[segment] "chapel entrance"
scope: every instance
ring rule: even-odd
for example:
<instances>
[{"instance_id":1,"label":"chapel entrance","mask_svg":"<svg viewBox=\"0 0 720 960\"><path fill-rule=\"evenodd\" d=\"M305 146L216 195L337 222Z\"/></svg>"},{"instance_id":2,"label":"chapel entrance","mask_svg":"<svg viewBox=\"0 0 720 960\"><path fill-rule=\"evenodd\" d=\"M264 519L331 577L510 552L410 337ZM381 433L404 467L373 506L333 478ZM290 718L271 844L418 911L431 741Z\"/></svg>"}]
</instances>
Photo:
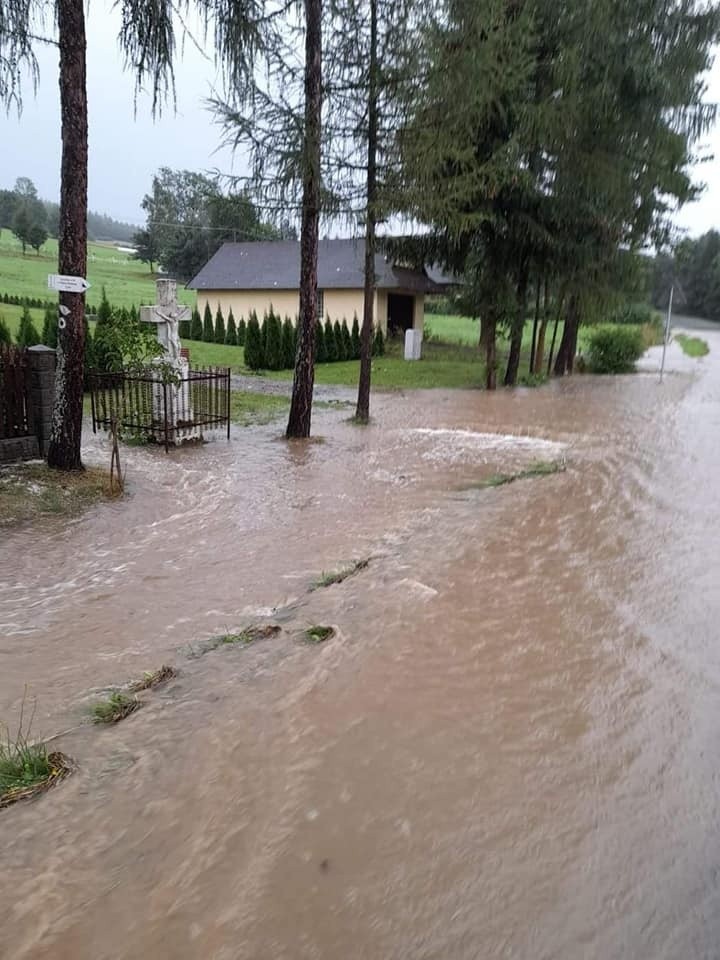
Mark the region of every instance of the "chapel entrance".
<instances>
[{"instance_id":1,"label":"chapel entrance","mask_svg":"<svg viewBox=\"0 0 720 960\"><path fill-rule=\"evenodd\" d=\"M389 293L387 300L387 311L388 317L387 321L388 337L400 336L404 338L405 331L414 327L414 299L412 295Z\"/></svg>"}]
</instances>

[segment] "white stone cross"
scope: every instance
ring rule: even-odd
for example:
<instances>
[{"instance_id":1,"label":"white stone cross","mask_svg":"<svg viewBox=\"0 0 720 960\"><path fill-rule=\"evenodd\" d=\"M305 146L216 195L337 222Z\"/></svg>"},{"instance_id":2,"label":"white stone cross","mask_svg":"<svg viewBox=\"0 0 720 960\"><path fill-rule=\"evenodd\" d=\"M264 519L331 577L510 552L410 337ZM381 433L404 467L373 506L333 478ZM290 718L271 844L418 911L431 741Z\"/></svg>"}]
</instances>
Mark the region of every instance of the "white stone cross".
<instances>
[{"instance_id":1,"label":"white stone cross","mask_svg":"<svg viewBox=\"0 0 720 960\"><path fill-rule=\"evenodd\" d=\"M181 343L178 331L179 323L190 318L191 312L189 307L179 305L177 301L177 284L175 280L162 278L156 281L157 299L157 304L153 306L140 306L140 322L156 324L156 333L158 341L164 348L167 358L174 362L181 360Z\"/></svg>"}]
</instances>

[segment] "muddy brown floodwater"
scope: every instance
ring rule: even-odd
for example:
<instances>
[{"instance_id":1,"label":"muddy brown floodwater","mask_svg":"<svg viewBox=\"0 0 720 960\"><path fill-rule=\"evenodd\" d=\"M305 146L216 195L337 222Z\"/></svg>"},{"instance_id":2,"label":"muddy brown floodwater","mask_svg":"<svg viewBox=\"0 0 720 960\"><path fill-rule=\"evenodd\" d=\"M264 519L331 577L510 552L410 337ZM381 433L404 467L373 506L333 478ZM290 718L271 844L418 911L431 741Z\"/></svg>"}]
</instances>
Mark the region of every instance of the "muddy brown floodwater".
<instances>
[{"instance_id":1,"label":"muddy brown floodwater","mask_svg":"<svg viewBox=\"0 0 720 960\"><path fill-rule=\"evenodd\" d=\"M346 410L322 411L315 424L325 443L286 444L273 426L236 431L232 442L172 453L124 450L131 491L126 502L98 506L82 517L4 531L0 545L0 718L16 719L26 683L38 703L34 726L75 757L79 771L43 798L0 811L0 954L4 960L147 958L182 960L470 960L476 958L685 960L720 956L720 333L708 332L711 354L658 386L656 377L576 378L535 391L418 393L375 398L375 424L364 430L345 423ZM99 691L164 663L177 665L181 674L120 725L99 729L81 721ZM203 638L265 620L280 623L284 631L271 639L197 655ZM492 489L471 488L480 477L560 457L567 459L567 472ZM319 573L368 556L370 565L338 586L307 592ZM314 623L336 625L336 636L320 646L302 643L301 632ZM98 442L90 442L85 458L105 457Z\"/></svg>"}]
</instances>

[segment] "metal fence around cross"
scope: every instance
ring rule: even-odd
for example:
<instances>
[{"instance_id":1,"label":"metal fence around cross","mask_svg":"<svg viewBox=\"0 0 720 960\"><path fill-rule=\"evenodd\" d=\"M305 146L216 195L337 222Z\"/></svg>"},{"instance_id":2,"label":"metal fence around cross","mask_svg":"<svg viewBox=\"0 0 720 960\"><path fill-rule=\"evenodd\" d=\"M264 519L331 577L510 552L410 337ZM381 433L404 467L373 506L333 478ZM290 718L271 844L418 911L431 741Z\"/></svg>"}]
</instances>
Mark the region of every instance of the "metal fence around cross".
<instances>
[{"instance_id":1,"label":"metal fence around cross","mask_svg":"<svg viewBox=\"0 0 720 960\"><path fill-rule=\"evenodd\" d=\"M164 380L160 371L149 368L141 371L93 372L90 377L92 419L94 433L99 429L109 430L113 420L122 435L143 438L163 444L167 453L169 446L204 437L206 432L224 429L229 440L230 434L230 368L191 368L185 376Z\"/></svg>"},{"instance_id":2,"label":"metal fence around cross","mask_svg":"<svg viewBox=\"0 0 720 960\"><path fill-rule=\"evenodd\" d=\"M27 351L23 348L0 343L0 440L25 437L32 433L32 418L30 408L30 372Z\"/></svg>"}]
</instances>

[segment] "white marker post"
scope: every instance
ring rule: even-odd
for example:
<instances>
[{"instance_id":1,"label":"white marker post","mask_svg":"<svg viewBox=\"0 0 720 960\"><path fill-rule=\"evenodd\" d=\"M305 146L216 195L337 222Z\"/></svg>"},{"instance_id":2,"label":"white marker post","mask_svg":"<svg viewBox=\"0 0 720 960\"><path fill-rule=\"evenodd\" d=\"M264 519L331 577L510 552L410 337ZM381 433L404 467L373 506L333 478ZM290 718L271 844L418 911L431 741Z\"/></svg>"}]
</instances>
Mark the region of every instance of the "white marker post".
<instances>
[{"instance_id":1,"label":"white marker post","mask_svg":"<svg viewBox=\"0 0 720 960\"><path fill-rule=\"evenodd\" d=\"M662 384L666 357L666 351L670 332L672 312L674 292L674 285L672 285L670 291L664 338L659 382Z\"/></svg>"},{"instance_id":2,"label":"white marker post","mask_svg":"<svg viewBox=\"0 0 720 960\"><path fill-rule=\"evenodd\" d=\"M60 292L76 293L80 294L85 292L91 285L85 278L76 276L64 275L48 275L48 289Z\"/></svg>"}]
</instances>

